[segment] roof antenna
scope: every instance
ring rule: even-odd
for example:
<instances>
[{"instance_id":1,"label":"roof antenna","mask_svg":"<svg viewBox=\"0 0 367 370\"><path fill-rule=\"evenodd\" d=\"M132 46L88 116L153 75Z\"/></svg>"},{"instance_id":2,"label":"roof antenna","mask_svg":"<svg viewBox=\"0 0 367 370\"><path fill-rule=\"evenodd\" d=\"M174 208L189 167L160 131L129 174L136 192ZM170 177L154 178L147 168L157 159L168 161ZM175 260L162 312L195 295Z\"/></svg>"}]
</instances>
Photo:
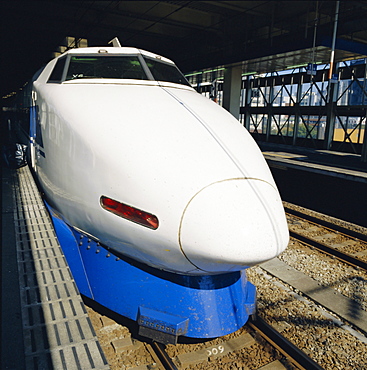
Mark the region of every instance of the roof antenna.
<instances>
[{"instance_id":1,"label":"roof antenna","mask_svg":"<svg viewBox=\"0 0 367 370\"><path fill-rule=\"evenodd\" d=\"M121 45L119 41L118 37L116 37L110 41L109 42L108 44L111 44L112 42L113 47L121 47Z\"/></svg>"}]
</instances>

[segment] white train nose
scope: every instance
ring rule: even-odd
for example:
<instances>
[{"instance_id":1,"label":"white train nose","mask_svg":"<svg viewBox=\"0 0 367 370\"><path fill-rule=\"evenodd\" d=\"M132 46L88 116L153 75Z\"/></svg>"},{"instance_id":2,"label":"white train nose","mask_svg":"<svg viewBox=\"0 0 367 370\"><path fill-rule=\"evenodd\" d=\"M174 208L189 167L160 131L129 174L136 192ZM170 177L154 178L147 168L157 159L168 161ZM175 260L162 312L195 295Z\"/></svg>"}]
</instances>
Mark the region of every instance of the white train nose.
<instances>
[{"instance_id":1,"label":"white train nose","mask_svg":"<svg viewBox=\"0 0 367 370\"><path fill-rule=\"evenodd\" d=\"M188 203L181 220L179 240L181 249L190 262L202 270L213 273L240 270L247 266L251 266L273 258L284 250L288 243L289 237L287 225L281 200L278 191L270 184L262 180L241 178L239 179L230 179L212 184L199 191Z\"/></svg>"}]
</instances>

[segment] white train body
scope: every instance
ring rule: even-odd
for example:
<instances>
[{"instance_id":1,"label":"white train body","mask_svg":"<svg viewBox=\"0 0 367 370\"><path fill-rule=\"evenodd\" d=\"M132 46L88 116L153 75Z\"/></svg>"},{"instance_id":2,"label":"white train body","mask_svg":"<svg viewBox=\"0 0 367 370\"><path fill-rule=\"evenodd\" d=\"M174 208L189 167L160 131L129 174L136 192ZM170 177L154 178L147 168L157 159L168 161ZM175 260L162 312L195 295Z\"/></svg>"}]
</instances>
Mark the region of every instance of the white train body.
<instances>
[{"instance_id":1,"label":"white train body","mask_svg":"<svg viewBox=\"0 0 367 370\"><path fill-rule=\"evenodd\" d=\"M132 48L76 48L51 61L34 81L32 96L38 112L36 141L31 146L32 165L49 203L62 217L66 223L119 253L157 268L181 274L217 274L240 270L273 258L284 250L288 242L288 231L282 203L274 181L262 154L250 135L232 115L185 84L155 80L148 70L150 61L173 67L173 62L151 53ZM135 57L138 61L131 64L134 68L140 63L147 78L143 79L90 76L76 73L71 75L67 68L72 58L87 64L95 59L122 55ZM151 228L129 220L105 209L102 203L106 198L119 202L151 214L155 224ZM50 80L57 61L63 57L65 64L60 80Z\"/></svg>"}]
</instances>

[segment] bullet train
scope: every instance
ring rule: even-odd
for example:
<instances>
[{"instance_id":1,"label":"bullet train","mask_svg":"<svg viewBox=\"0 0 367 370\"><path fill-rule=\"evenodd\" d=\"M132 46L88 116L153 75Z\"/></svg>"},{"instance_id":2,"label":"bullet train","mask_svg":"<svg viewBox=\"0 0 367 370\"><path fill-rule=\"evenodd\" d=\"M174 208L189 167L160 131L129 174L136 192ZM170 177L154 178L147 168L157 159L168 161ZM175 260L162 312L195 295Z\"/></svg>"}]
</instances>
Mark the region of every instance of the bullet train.
<instances>
[{"instance_id":1,"label":"bullet train","mask_svg":"<svg viewBox=\"0 0 367 370\"><path fill-rule=\"evenodd\" d=\"M80 292L122 315L137 321L142 335L167 343L175 343L180 335L198 338L210 338L233 332L242 326L256 309L256 289L246 278L245 269L275 257L285 249L288 243L288 229L279 193L262 154L246 129L226 110L196 92L171 60L153 53L130 47L90 47L69 50L51 61L35 75L28 89L29 115L22 123L23 132L27 132L29 163L42 191L61 245Z\"/></svg>"}]
</instances>

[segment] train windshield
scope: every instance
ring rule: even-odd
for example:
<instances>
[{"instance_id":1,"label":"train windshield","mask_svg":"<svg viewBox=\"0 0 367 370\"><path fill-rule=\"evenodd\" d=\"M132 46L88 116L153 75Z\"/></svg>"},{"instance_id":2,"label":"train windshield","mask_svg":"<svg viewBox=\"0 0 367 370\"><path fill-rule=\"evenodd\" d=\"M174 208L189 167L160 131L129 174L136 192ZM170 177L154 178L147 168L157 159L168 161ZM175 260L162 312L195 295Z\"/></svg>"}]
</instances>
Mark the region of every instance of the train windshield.
<instances>
[{"instance_id":1,"label":"train windshield","mask_svg":"<svg viewBox=\"0 0 367 370\"><path fill-rule=\"evenodd\" d=\"M144 57L146 63L155 80L160 81L176 83L185 85L190 86L189 82L188 82L184 76L174 64L165 63L159 60L150 58Z\"/></svg>"},{"instance_id":2,"label":"train windshield","mask_svg":"<svg viewBox=\"0 0 367 370\"><path fill-rule=\"evenodd\" d=\"M148 78L137 56L107 56L72 56L70 60L68 71L65 80L70 80L84 78L100 78L123 79L130 79L147 80Z\"/></svg>"},{"instance_id":3,"label":"train windshield","mask_svg":"<svg viewBox=\"0 0 367 370\"><path fill-rule=\"evenodd\" d=\"M174 64L164 62L160 60L143 56L131 55L72 55L70 60L65 78L65 81L77 79L125 79L148 80L152 80L175 83L190 86L187 80ZM60 58L54 69L56 71L59 64ZM51 77L48 82L55 82ZM54 72L50 75L53 76Z\"/></svg>"}]
</instances>

